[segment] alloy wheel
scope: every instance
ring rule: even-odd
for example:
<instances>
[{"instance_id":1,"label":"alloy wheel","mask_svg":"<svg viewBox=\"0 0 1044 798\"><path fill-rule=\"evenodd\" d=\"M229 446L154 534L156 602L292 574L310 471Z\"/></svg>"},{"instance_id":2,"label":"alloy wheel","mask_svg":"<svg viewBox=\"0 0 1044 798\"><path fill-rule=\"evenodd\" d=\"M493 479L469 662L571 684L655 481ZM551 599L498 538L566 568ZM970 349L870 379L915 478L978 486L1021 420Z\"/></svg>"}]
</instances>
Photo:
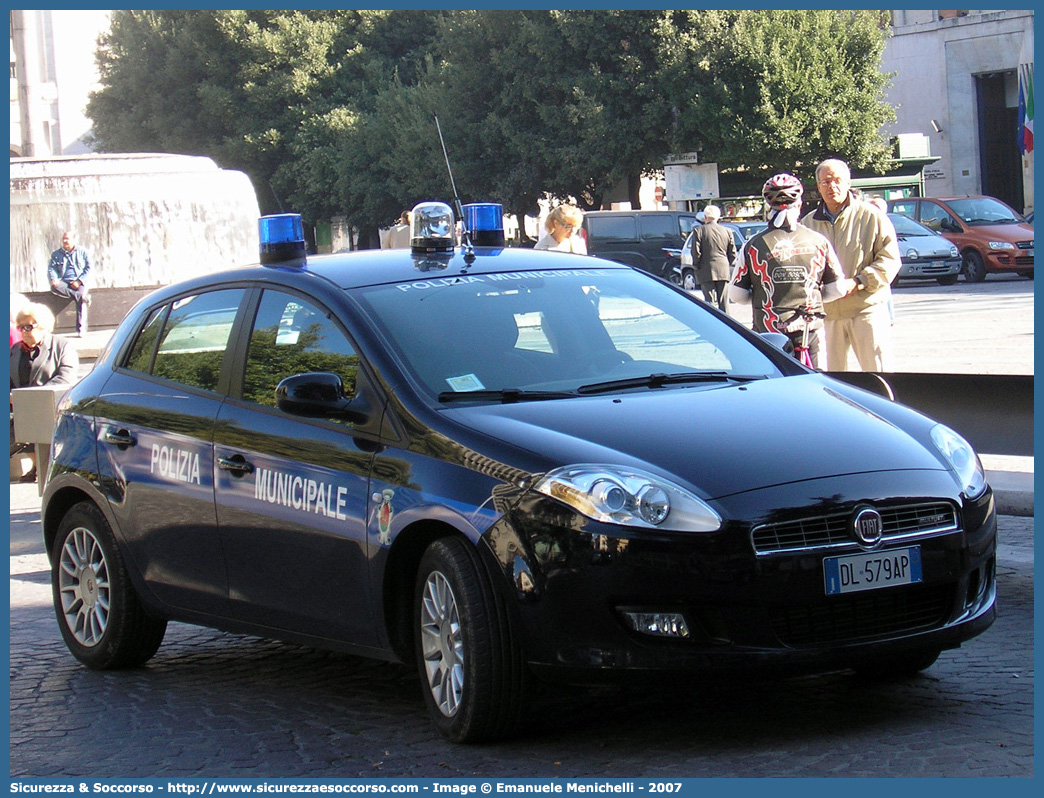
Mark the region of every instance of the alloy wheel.
<instances>
[{"instance_id":1,"label":"alloy wheel","mask_svg":"<svg viewBox=\"0 0 1044 798\"><path fill-rule=\"evenodd\" d=\"M76 641L88 648L99 643L108 625L110 606L110 588L108 566L100 544L91 531L83 527L75 527L68 535L62 548L59 566L59 586L63 616Z\"/></svg>"},{"instance_id":2,"label":"alloy wheel","mask_svg":"<svg viewBox=\"0 0 1044 798\"><path fill-rule=\"evenodd\" d=\"M442 573L435 571L430 573L424 585L421 603L421 617L420 634L424 666L431 693L441 713L447 717L453 717L460 708L464 686L464 648L456 598L449 582Z\"/></svg>"}]
</instances>

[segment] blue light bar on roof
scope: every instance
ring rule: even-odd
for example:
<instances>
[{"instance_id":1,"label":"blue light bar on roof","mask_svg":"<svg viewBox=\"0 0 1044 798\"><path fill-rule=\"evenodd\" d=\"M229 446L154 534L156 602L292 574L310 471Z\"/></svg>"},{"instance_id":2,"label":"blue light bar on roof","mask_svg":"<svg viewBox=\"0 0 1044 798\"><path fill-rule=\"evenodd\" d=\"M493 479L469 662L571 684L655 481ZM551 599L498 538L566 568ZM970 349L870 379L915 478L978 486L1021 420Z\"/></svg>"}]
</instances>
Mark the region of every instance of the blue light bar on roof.
<instances>
[{"instance_id":1,"label":"blue light bar on roof","mask_svg":"<svg viewBox=\"0 0 1044 798\"><path fill-rule=\"evenodd\" d=\"M264 216L259 219L260 263L264 265L276 265L301 266L305 265L306 251L302 219L299 214L286 213Z\"/></svg>"},{"instance_id":2,"label":"blue light bar on roof","mask_svg":"<svg viewBox=\"0 0 1044 798\"><path fill-rule=\"evenodd\" d=\"M502 205L497 203L473 203L462 206L465 226L470 231L472 244L476 246L504 246L505 240L503 225L503 212Z\"/></svg>"}]
</instances>

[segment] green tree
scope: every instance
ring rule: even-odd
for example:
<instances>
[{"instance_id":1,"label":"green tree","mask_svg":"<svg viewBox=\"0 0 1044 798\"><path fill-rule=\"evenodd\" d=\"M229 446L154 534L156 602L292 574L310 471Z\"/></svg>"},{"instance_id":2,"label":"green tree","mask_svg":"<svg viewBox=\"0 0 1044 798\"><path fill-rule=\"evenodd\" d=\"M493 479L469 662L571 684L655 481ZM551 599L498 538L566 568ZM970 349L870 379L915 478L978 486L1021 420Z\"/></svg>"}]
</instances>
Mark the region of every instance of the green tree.
<instances>
[{"instance_id":1,"label":"green tree","mask_svg":"<svg viewBox=\"0 0 1044 798\"><path fill-rule=\"evenodd\" d=\"M699 39L687 31L674 55L676 75L684 75L675 148L700 150L704 161L717 162L720 169L750 174L752 185L758 185L768 174L786 170L807 174L822 157L841 157L856 168L884 169L890 149L879 133L881 126L895 118L893 109L883 101L889 78L878 69L887 34L887 12L857 11L688 11L698 21Z\"/></svg>"},{"instance_id":2,"label":"green tree","mask_svg":"<svg viewBox=\"0 0 1044 798\"><path fill-rule=\"evenodd\" d=\"M359 228L376 230L420 200L451 197L434 118L438 113L462 201L498 201L515 214L532 213L539 198L575 199L586 208L598 207L623 179L635 204L639 177L660 171L665 154L697 150L703 162L717 162L724 176L743 176L756 187L768 172L786 169L807 173L823 155L841 156L856 168L882 168L889 151L878 130L895 115L882 99L888 78L878 71L888 25L882 11L343 11L117 11L99 54L102 86L88 104L100 150L200 153L251 175L264 211L293 208L312 222L342 214Z\"/></svg>"}]
</instances>

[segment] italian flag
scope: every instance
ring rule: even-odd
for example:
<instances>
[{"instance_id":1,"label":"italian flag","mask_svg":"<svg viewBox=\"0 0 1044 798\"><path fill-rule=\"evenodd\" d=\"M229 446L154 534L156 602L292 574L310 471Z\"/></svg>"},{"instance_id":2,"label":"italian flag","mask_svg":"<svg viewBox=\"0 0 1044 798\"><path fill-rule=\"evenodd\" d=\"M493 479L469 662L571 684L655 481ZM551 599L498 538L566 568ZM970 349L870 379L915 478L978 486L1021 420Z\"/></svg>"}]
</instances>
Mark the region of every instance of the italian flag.
<instances>
[{"instance_id":1,"label":"italian flag","mask_svg":"<svg viewBox=\"0 0 1044 798\"><path fill-rule=\"evenodd\" d=\"M1033 120L1034 116L1033 99L1033 64L1021 64L1018 71L1019 83L1018 128L1018 142L1021 153L1025 155L1033 152Z\"/></svg>"}]
</instances>

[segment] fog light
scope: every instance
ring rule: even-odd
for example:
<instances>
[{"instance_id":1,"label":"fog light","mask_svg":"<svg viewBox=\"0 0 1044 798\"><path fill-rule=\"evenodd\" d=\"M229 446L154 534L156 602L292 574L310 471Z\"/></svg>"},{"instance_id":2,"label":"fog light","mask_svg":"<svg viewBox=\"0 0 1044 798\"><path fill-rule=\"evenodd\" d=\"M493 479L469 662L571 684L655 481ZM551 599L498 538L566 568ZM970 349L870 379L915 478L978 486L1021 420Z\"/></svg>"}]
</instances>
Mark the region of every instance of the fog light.
<instances>
[{"instance_id":1,"label":"fog light","mask_svg":"<svg viewBox=\"0 0 1044 798\"><path fill-rule=\"evenodd\" d=\"M654 636L678 638L688 638L690 634L686 621L681 613L671 612L622 611L622 615L629 627L635 631Z\"/></svg>"}]
</instances>

